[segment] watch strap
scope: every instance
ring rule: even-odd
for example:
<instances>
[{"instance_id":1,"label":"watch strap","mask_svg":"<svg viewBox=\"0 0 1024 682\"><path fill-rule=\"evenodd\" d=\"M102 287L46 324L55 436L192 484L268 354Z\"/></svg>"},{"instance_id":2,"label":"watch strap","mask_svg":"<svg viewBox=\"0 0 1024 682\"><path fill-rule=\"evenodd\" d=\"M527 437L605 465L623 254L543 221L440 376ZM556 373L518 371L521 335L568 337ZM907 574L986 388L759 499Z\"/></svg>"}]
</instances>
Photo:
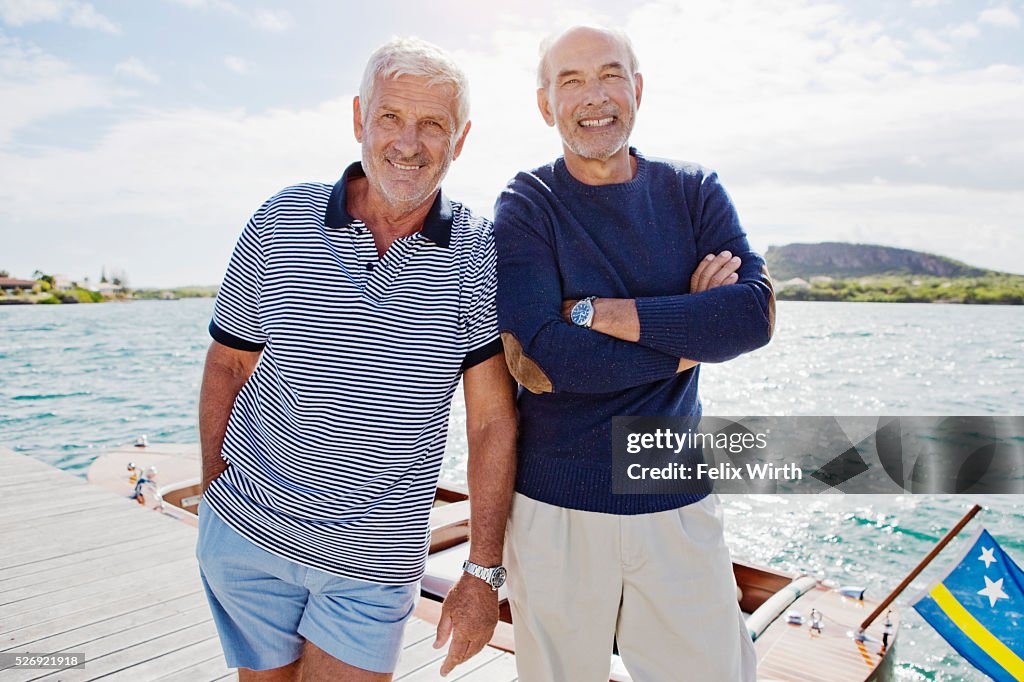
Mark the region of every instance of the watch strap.
<instances>
[{"instance_id":1,"label":"watch strap","mask_svg":"<svg viewBox=\"0 0 1024 682\"><path fill-rule=\"evenodd\" d=\"M486 568L467 560L463 563L463 571L473 576L482 580L491 586L492 590L498 590L494 585L494 575L504 567L500 566Z\"/></svg>"}]
</instances>

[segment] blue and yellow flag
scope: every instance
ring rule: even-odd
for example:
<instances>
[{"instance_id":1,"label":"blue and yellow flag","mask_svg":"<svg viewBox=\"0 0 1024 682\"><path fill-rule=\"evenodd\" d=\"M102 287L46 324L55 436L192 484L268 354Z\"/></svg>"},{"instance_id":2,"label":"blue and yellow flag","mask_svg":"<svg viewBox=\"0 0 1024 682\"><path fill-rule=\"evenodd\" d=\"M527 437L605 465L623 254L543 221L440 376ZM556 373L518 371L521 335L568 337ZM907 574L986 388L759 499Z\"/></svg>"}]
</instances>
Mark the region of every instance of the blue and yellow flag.
<instances>
[{"instance_id":1,"label":"blue and yellow flag","mask_svg":"<svg viewBox=\"0 0 1024 682\"><path fill-rule=\"evenodd\" d=\"M982 529L958 561L947 574L911 602L912 606L964 657L980 670L999 682L1024 681L1024 573L986 530Z\"/></svg>"}]
</instances>

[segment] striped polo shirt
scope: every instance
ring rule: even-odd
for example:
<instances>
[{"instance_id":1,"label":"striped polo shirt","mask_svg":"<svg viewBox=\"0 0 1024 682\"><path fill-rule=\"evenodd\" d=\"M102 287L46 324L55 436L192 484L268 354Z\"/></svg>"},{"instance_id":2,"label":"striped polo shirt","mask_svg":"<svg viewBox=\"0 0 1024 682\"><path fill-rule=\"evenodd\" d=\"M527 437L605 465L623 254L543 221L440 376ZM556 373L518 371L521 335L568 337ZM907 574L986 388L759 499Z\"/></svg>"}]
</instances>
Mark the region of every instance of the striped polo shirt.
<instances>
[{"instance_id":1,"label":"striped polo shirt","mask_svg":"<svg viewBox=\"0 0 1024 682\"><path fill-rule=\"evenodd\" d=\"M206 502L234 529L260 547L294 562L349 578L389 584L411 583L421 578L429 542L428 518L445 446L450 404L462 372L501 351L496 318L495 255L491 224L439 192L420 232L397 240L379 258L370 229L346 210L346 182L364 174L359 162L350 166L336 185L304 184L287 188L268 200L247 223L235 248L216 302L210 331L215 341L234 348L262 352L258 367L237 396L226 431L222 455L230 466L209 488Z\"/></svg>"}]
</instances>

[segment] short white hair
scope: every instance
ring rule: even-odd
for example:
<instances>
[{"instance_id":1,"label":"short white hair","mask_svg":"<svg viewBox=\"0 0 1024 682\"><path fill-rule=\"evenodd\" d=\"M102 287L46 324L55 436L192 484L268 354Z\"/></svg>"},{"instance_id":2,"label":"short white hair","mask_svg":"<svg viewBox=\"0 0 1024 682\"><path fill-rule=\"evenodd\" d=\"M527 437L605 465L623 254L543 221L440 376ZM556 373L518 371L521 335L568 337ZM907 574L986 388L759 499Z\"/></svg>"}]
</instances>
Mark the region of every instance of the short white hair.
<instances>
[{"instance_id":1,"label":"short white hair","mask_svg":"<svg viewBox=\"0 0 1024 682\"><path fill-rule=\"evenodd\" d=\"M370 56L364 72L359 92L363 122L365 123L377 78L396 78L404 75L428 78L428 85L451 85L455 95L456 134L460 134L469 118L469 86L467 76L448 53L436 45L415 37L396 37L383 44Z\"/></svg>"},{"instance_id":2,"label":"short white hair","mask_svg":"<svg viewBox=\"0 0 1024 682\"><path fill-rule=\"evenodd\" d=\"M626 50L628 61L627 68L631 76L635 76L639 71L639 63L630 38L623 30L601 26L584 24L572 26L558 32L550 34L541 41L539 48L539 60L537 70L537 87L545 89L550 85L550 79L547 73L547 58L552 47L557 40L571 31L582 28L586 28L611 35L621 42Z\"/></svg>"}]
</instances>

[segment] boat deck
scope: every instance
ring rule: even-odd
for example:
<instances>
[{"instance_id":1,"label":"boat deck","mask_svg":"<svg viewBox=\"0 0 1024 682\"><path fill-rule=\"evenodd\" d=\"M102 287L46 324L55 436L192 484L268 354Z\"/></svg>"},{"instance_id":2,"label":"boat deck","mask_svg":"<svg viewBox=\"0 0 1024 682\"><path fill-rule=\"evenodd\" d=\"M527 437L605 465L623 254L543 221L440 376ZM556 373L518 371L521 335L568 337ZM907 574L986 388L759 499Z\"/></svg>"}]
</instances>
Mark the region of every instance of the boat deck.
<instances>
[{"instance_id":1,"label":"boat deck","mask_svg":"<svg viewBox=\"0 0 1024 682\"><path fill-rule=\"evenodd\" d=\"M823 679L842 680L867 680L881 663L884 655L880 645L885 614L866 630L871 640L857 643L850 635L873 609L876 603L849 599L823 587L818 587L801 596L788 610L797 610L809 621L801 626L789 625L784 615L774 622L754 643L758 656L758 678L763 681L782 680L789 682L818 682ZM821 632L814 632L809 627L810 609L817 609L823 616ZM899 623L895 612L892 616L894 625ZM886 679L887 671L878 679Z\"/></svg>"},{"instance_id":2,"label":"boat deck","mask_svg":"<svg viewBox=\"0 0 1024 682\"><path fill-rule=\"evenodd\" d=\"M202 589L194 555L196 529L170 517L152 511L37 460L0 448L0 653L84 653L85 668L58 670L5 668L0 675L4 681L121 679L182 681L236 679L235 670L226 667ZM406 629L404 648L395 679L407 682L434 682L442 679L438 672L445 652L432 649L433 626L415 618ZM467 682L510 682L517 678L512 655L489 648L445 678Z\"/></svg>"}]
</instances>

